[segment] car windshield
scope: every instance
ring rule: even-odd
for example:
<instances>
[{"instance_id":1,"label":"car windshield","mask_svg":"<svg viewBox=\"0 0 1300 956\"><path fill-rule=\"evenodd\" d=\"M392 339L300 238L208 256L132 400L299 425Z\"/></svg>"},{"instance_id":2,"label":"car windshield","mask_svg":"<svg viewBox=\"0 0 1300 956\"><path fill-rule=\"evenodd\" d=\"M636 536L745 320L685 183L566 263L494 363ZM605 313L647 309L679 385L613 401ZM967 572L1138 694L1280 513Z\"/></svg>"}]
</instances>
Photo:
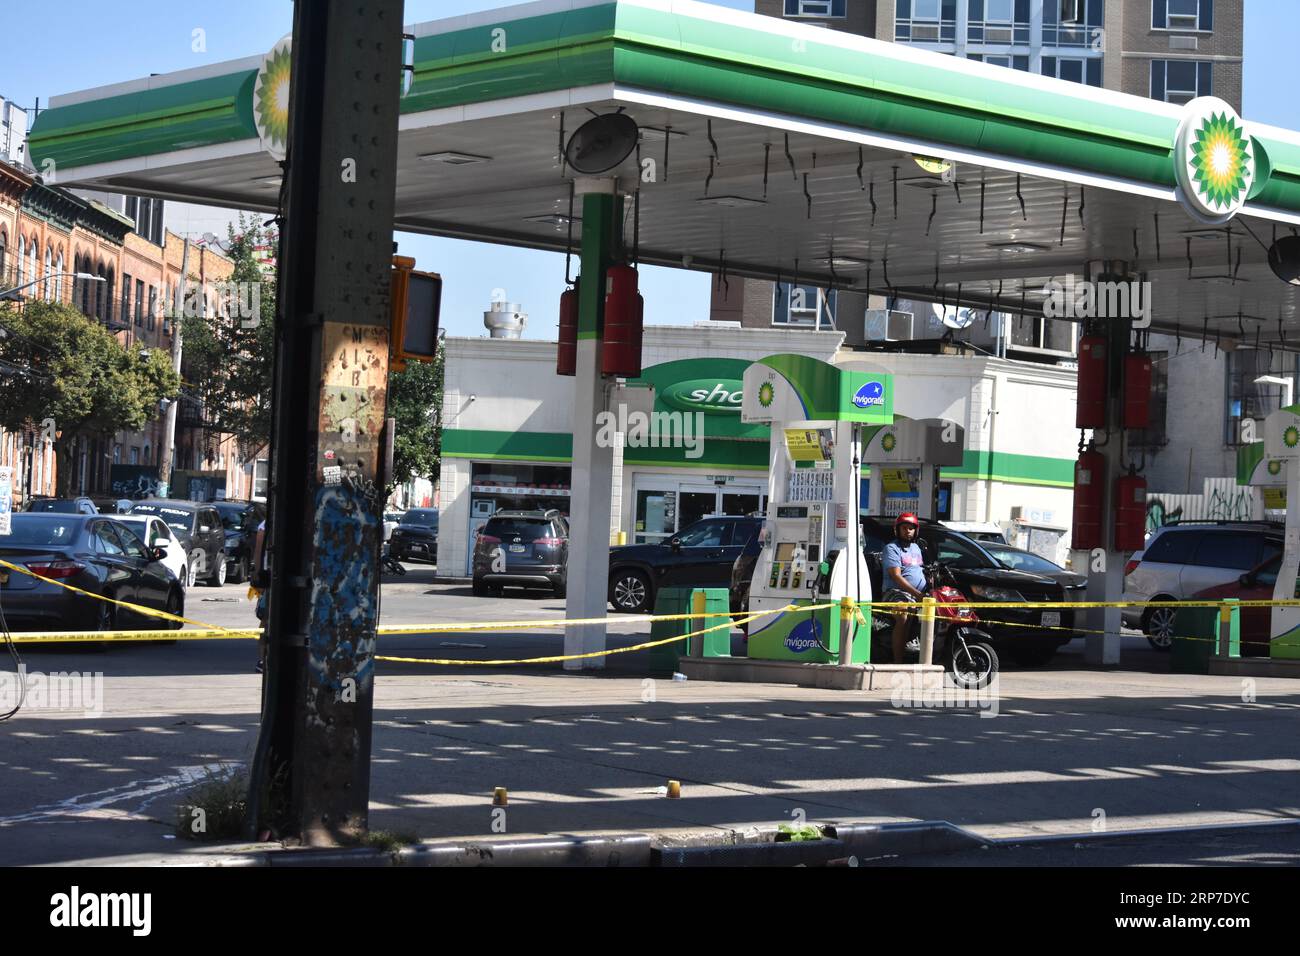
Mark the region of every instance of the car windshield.
<instances>
[{"instance_id":1,"label":"car windshield","mask_svg":"<svg viewBox=\"0 0 1300 956\"><path fill-rule=\"evenodd\" d=\"M730 545L731 531L734 522L716 521L705 521L692 526L679 534L676 539L681 547L720 547Z\"/></svg>"},{"instance_id":2,"label":"car windshield","mask_svg":"<svg viewBox=\"0 0 1300 956\"><path fill-rule=\"evenodd\" d=\"M240 505L215 505L220 517L224 528L228 531L238 531L242 529L246 511L246 506Z\"/></svg>"},{"instance_id":3,"label":"car windshield","mask_svg":"<svg viewBox=\"0 0 1300 956\"><path fill-rule=\"evenodd\" d=\"M78 528L78 522L51 517L38 517L19 514L11 517L11 533L0 540L0 550L10 545L27 546L64 546L72 543L76 536Z\"/></svg>"},{"instance_id":4,"label":"car windshield","mask_svg":"<svg viewBox=\"0 0 1300 956\"><path fill-rule=\"evenodd\" d=\"M34 501L29 509L31 513L55 513L74 514L78 513L78 505L76 501L66 500L39 499Z\"/></svg>"},{"instance_id":5,"label":"car windshield","mask_svg":"<svg viewBox=\"0 0 1300 956\"><path fill-rule=\"evenodd\" d=\"M127 526L143 540L150 531L151 526L148 518L144 516L119 516L115 520ZM148 542L151 546L157 541L166 540L166 535L159 531L157 525L153 525L152 540Z\"/></svg>"},{"instance_id":6,"label":"car windshield","mask_svg":"<svg viewBox=\"0 0 1300 956\"><path fill-rule=\"evenodd\" d=\"M139 515L156 515L160 517L175 531L186 534L190 534L194 513L183 509L151 504L143 504L134 506L131 513Z\"/></svg>"},{"instance_id":7,"label":"car windshield","mask_svg":"<svg viewBox=\"0 0 1300 956\"><path fill-rule=\"evenodd\" d=\"M401 525L412 525L437 528L438 524L438 512L424 509L412 509L403 514L399 521Z\"/></svg>"},{"instance_id":8,"label":"car windshield","mask_svg":"<svg viewBox=\"0 0 1300 956\"><path fill-rule=\"evenodd\" d=\"M1008 547L999 547L995 545L986 543L984 547L1002 566L1010 569L1036 573L1052 574L1059 573L1064 569L1052 562L1034 553Z\"/></svg>"}]
</instances>

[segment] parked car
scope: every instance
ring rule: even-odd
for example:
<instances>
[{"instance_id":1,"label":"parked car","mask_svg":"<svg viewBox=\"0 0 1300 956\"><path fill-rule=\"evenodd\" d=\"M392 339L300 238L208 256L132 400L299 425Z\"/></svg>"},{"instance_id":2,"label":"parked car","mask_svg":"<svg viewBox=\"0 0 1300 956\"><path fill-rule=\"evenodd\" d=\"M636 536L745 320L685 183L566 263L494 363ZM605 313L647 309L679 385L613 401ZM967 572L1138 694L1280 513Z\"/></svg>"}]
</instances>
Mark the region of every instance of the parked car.
<instances>
[{"instance_id":1,"label":"parked car","mask_svg":"<svg viewBox=\"0 0 1300 956\"><path fill-rule=\"evenodd\" d=\"M92 514L99 513L98 509L93 501L87 497L64 498L40 497L31 499L23 506L23 512L28 513Z\"/></svg>"},{"instance_id":2,"label":"parked car","mask_svg":"<svg viewBox=\"0 0 1300 956\"><path fill-rule=\"evenodd\" d=\"M227 563L227 580L233 583L242 583L248 579L253 565L253 553L257 528L266 516L266 507L261 503L241 500L227 499L228 500L212 502L221 518L225 536L225 551Z\"/></svg>"},{"instance_id":3,"label":"parked car","mask_svg":"<svg viewBox=\"0 0 1300 956\"><path fill-rule=\"evenodd\" d=\"M385 512L383 518L383 540L386 544L390 539L392 533L401 519L403 513L398 511Z\"/></svg>"},{"instance_id":4,"label":"parked car","mask_svg":"<svg viewBox=\"0 0 1300 956\"><path fill-rule=\"evenodd\" d=\"M0 539L0 558L24 566L36 574L91 593L179 615L184 614L184 590L174 574L164 564L164 548L149 549L130 528L113 519L95 515L22 513L11 516L11 534ZM79 630L104 631L125 628L179 627L179 622L161 623L158 619L72 591L36 577L7 569L0 569L0 586L5 622L11 630Z\"/></svg>"},{"instance_id":5,"label":"parked car","mask_svg":"<svg viewBox=\"0 0 1300 956\"><path fill-rule=\"evenodd\" d=\"M150 548L163 548L166 552L162 562L173 574L182 587L189 588L190 582L187 550L172 531L169 525L159 517L146 515L126 515L113 515L113 520L126 526Z\"/></svg>"},{"instance_id":6,"label":"parked car","mask_svg":"<svg viewBox=\"0 0 1300 956\"><path fill-rule=\"evenodd\" d=\"M1169 523L1158 528L1147 541L1145 549L1134 553L1125 568L1123 600L1136 602L1181 600L1216 586L1234 584L1242 574L1265 564L1283 549L1283 525L1278 522L1263 521L1247 522L1208 521ZM1166 651L1172 647L1174 607L1153 608L1127 607L1120 612L1125 624L1141 628L1154 649Z\"/></svg>"},{"instance_id":7,"label":"parked car","mask_svg":"<svg viewBox=\"0 0 1300 956\"><path fill-rule=\"evenodd\" d=\"M437 538L439 519L439 513L436 509L417 508L408 510L401 516L388 539L391 556L398 560L419 560L431 563L437 563Z\"/></svg>"},{"instance_id":8,"label":"parked car","mask_svg":"<svg viewBox=\"0 0 1300 956\"><path fill-rule=\"evenodd\" d=\"M1189 596L1195 600L1216 600L1226 598L1235 598L1245 601L1271 601L1274 596L1274 589L1282 560L1280 552L1241 576L1236 581L1207 588ZM1271 608L1266 606L1240 608L1240 652L1243 657L1269 657L1271 652Z\"/></svg>"},{"instance_id":9,"label":"parked car","mask_svg":"<svg viewBox=\"0 0 1300 956\"><path fill-rule=\"evenodd\" d=\"M474 595L499 594L504 585L527 587L549 586L558 597L566 595L569 528L566 519L557 509L528 511L497 511L480 529L475 542L472 566L472 585ZM403 529L400 524L390 545L391 549Z\"/></svg>"},{"instance_id":10,"label":"parked car","mask_svg":"<svg viewBox=\"0 0 1300 956\"><path fill-rule=\"evenodd\" d=\"M188 586L193 586L200 575L209 586L220 586L225 583L227 571L224 528L219 514L213 504L169 499L148 499L135 504L130 513L134 515L151 515L159 517L167 523L186 550L188 566Z\"/></svg>"},{"instance_id":11,"label":"parked car","mask_svg":"<svg viewBox=\"0 0 1300 956\"><path fill-rule=\"evenodd\" d=\"M747 605L749 577L743 578L743 592L739 594L732 583L739 582L744 573L734 570L763 525L762 517L716 516L699 520L660 543L621 546L610 549L608 599L616 611L631 613L647 613L653 610L659 589L667 586L726 587L730 589L732 611Z\"/></svg>"},{"instance_id":12,"label":"parked car","mask_svg":"<svg viewBox=\"0 0 1300 956\"><path fill-rule=\"evenodd\" d=\"M1006 567L980 543L935 521L921 520L919 542L926 556L939 559L951 570L957 586L968 599L975 602L1004 601L1010 603L1032 603L1063 602L1067 591L1057 576L1070 573L1060 569L1050 574ZM988 607L975 608L983 629L993 638L996 653L1023 666L1035 666L1047 663L1062 645L1073 639L1074 612L1071 608L1054 611L1032 608L1008 608L1004 610ZM894 539L892 517L863 517L864 547L874 595L883 594L882 549Z\"/></svg>"}]
</instances>

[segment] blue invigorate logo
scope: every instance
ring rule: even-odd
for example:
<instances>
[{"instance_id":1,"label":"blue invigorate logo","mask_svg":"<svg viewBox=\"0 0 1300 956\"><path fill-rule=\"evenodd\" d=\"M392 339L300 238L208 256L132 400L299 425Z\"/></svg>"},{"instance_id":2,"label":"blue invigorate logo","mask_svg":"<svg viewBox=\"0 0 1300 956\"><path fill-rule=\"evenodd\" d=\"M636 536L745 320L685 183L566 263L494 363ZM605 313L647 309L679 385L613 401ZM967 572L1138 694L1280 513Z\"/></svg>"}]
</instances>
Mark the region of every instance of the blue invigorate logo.
<instances>
[{"instance_id":1,"label":"blue invigorate logo","mask_svg":"<svg viewBox=\"0 0 1300 956\"><path fill-rule=\"evenodd\" d=\"M884 405L883 384L879 382L868 382L858 389L853 398L854 405L860 408L865 408Z\"/></svg>"},{"instance_id":2,"label":"blue invigorate logo","mask_svg":"<svg viewBox=\"0 0 1300 956\"><path fill-rule=\"evenodd\" d=\"M822 636L822 628L819 621L813 619L802 621L793 628L786 637L784 642L787 649L796 654L801 654L811 649L818 647Z\"/></svg>"}]
</instances>

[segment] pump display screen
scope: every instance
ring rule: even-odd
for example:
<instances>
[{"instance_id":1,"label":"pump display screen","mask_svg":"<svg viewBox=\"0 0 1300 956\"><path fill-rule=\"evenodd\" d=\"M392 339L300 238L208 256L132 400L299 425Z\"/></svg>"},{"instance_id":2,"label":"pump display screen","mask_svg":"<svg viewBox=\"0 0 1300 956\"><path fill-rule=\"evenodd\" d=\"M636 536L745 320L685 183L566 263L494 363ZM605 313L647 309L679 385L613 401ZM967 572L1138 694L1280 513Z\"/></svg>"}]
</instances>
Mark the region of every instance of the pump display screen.
<instances>
[{"instance_id":1,"label":"pump display screen","mask_svg":"<svg viewBox=\"0 0 1300 956\"><path fill-rule=\"evenodd\" d=\"M807 506L777 506L777 518L802 518L807 517L808 511Z\"/></svg>"},{"instance_id":2,"label":"pump display screen","mask_svg":"<svg viewBox=\"0 0 1300 956\"><path fill-rule=\"evenodd\" d=\"M796 544L793 542L780 542L777 546L775 560L779 562L785 562L791 560Z\"/></svg>"}]
</instances>

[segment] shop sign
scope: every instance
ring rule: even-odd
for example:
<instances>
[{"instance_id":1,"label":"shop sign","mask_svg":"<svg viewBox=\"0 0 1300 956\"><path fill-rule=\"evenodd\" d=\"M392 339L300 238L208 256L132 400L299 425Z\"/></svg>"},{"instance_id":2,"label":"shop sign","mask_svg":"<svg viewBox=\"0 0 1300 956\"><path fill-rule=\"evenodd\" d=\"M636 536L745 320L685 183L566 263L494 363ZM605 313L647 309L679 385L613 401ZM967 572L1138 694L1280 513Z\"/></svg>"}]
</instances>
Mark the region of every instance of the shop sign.
<instances>
[{"instance_id":1,"label":"shop sign","mask_svg":"<svg viewBox=\"0 0 1300 956\"><path fill-rule=\"evenodd\" d=\"M667 406L677 409L708 414L738 415L741 409L743 394L742 381L738 379L724 379L704 378L684 381L667 386L661 390L658 397Z\"/></svg>"}]
</instances>

